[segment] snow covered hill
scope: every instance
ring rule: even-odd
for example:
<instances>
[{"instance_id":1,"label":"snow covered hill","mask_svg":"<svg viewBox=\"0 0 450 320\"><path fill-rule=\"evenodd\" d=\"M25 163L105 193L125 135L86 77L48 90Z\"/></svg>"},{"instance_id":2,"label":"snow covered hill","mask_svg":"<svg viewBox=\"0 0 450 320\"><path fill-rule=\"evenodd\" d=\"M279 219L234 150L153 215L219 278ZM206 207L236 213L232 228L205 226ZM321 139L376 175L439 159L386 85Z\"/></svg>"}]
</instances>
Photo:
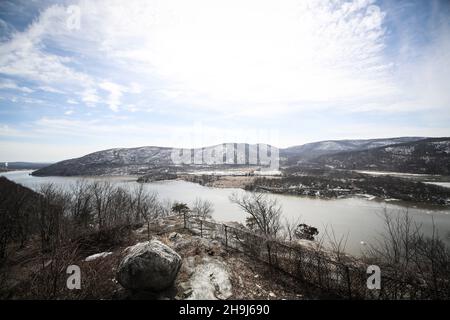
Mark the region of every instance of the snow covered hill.
<instances>
[{"instance_id":1,"label":"snow covered hill","mask_svg":"<svg viewBox=\"0 0 450 320\"><path fill-rule=\"evenodd\" d=\"M272 156L279 153L280 157L280 165L283 167L306 163L321 166L329 166L348 169L398 171L420 173L449 172L449 160L448 143L450 138L430 139L415 137L399 137L401 138L358 140L343 140L323 141L282 149L278 149L265 144L254 145L237 143L230 143L196 149L186 149L183 156L182 149L150 146L135 148L118 148L95 152L79 158L62 161L33 172L33 175L44 176L115 175L171 175L178 172L185 172L195 170L221 170L245 166L262 167L269 167L267 160L273 161ZM264 151L252 156L251 151ZM177 162L173 159L182 160Z\"/></svg>"},{"instance_id":2,"label":"snow covered hill","mask_svg":"<svg viewBox=\"0 0 450 320\"><path fill-rule=\"evenodd\" d=\"M358 151L342 152L331 155L324 155L315 159L315 163L319 165L343 169L369 170L399 172L425 174L435 174L450 175L450 138L431 138L418 141L392 145L366 150Z\"/></svg>"},{"instance_id":3,"label":"snow covered hill","mask_svg":"<svg viewBox=\"0 0 450 320\"><path fill-rule=\"evenodd\" d=\"M40 176L67 176L90 175L130 175L161 174L171 173L188 169L221 168L232 166L246 165L267 166L264 162L265 158L256 156L249 156L250 150L255 151L264 150L265 154L272 154L265 151L278 149L265 144L256 144L258 145L229 143L202 148L194 149L183 149L150 146L135 148L118 148L105 150L92 153L79 158L62 161L33 172L33 175ZM174 158L179 161L174 162Z\"/></svg>"},{"instance_id":4,"label":"snow covered hill","mask_svg":"<svg viewBox=\"0 0 450 320\"><path fill-rule=\"evenodd\" d=\"M309 143L303 145L295 146L284 149L281 150L281 156L285 162L291 165L304 162L307 162L319 156L333 154L346 151L356 151L370 149L394 144L418 141L426 138L418 137L397 137L399 138L377 139L342 140L332 140Z\"/></svg>"}]
</instances>

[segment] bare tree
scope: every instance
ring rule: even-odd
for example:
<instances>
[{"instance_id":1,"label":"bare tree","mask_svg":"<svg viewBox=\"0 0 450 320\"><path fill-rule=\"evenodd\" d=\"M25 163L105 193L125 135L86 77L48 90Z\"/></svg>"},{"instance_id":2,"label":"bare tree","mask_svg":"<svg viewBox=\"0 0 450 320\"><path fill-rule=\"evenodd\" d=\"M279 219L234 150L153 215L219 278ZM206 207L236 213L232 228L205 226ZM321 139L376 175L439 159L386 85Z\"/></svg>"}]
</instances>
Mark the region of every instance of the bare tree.
<instances>
[{"instance_id":1,"label":"bare tree","mask_svg":"<svg viewBox=\"0 0 450 320\"><path fill-rule=\"evenodd\" d=\"M14 183L5 178L0 177L0 260L0 264L6 260L9 244L15 241L20 241L20 248L23 248L33 232L36 230L36 220L33 212L32 207L36 199L35 193L30 190Z\"/></svg>"},{"instance_id":2,"label":"bare tree","mask_svg":"<svg viewBox=\"0 0 450 320\"><path fill-rule=\"evenodd\" d=\"M94 219L93 214L93 206L92 202L93 198L91 194L91 186L84 180L78 180L71 188L70 192L71 196L71 216L75 225L78 229L87 230L91 225Z\"/></svg>"},{"instance_id":3,"label":"bare tree","mask_svg":"<svg viewBox=\"0 0 450 320\"><path fill-rule=\"evenodd\" d=\"M37 208L37 215L39 218L39 227L41 239L41 244L42 252L53 252L58 248L65 233L63 232L65 212L68 208L70 201L68 195L60 189L59 189L52 184L44 184L39 190L40 195Z\"/></svg>"},{"instance_id":4,"label":"bare tree","mask_svg":"<svg viewBox=\"0 0 450 320\"><path fill-rule=\"evenodd\" d=\"M369 245L365 253L372 257L376 257L380 262L392 264L404 269L408 268L411 261L411 258L414 253L415 247L414 243L416 238L419 236L421 227L413 222L407 210L403 212L399 211L395 212L387 210L385 207L380 215L386 228L379 238L375 240L374 244Z\"/></svg>"},{"instance_id":5,"label":"bare tree","mask_svg":"<svg viewBox=\"0 0 450 320\"><path fill-rule=\"evenodd\" d=\"M212 202L208 200L203 200L200 198L196 198L194 203L192 207L192 210L193 214L199 217L203 220L210 218L213 212L214 211Z\"/></svg>"},{"instance_id":6,"label":"bare tree","mask_svg":"<svg viewBox=\"0 0 450 320\"><path fill-rule=\"evenodd\" d=\"M91 184L91 191L93 198L93 203L95 215L95 221L97 225L98 230L106 229L106 217L111 209L112 205L112 195L114 191L113 187L110 183L106 181L102 182L97 181Z\"/></svg>"},{"instance_id":7,"label":"bare tree","mask_svg":"<svg viewBox=\"0 0 450 320\"><path fill-rule=\"evenodd\" d=\"M284 227L284 236L287 241L291 242L294 240L295 236L295 231L297 227L300 223L300 218L295 219L291 220L285 218Z\"/></svg>"},{"instance_id":8,"label":"bare tree","mask_svg":"<svg viewBox=\"0 0 450 320\"><path fill-rule=\"evenodd\" d=\"M342 261L345 256L345 252L347 244L349 234L348 233L344 235L344 234L340 236L337 236L333 227L327 228L329 227L326 227L324 232L327 239L328 245L328 246L331 250L335 260L339 262Z\"/></svg>"},{"instance_id":9,"label":"bare tree","mask_svg":"<svg viewBox=\"0 0 450 320\"><path fill-rule=\"evenodd\" d=\"M151 194L147 194L143 197L142 202L142 216L144 219L147 225L147 235L149 241L151 237L150 234L150 225L151 221L158 218L162 213L162 208L158 200L158 196L156 192Z\"/></svg>"},{"instance_id":10,"label":"bare tree","mask_svg":"<svg viewBox=\"0 0 450 320\"><path fill-rule=\"evenodd\" d=\"M132 190L132 207L134 214L133 220L137 223L143 222L144 218L145 204L144 206L146 196L146 192L144 188L144 184L140 183L139 185Z\"/></svg>"},{"instance_id":11,"label":"bare tree","mask_svg":"<svg viewBox=\"0 0 450 320\"><path fill-rule=\"evenodd\" d=\"M169 199L163 199L165 200L160 200L160 205L161 215L162 217L166 217L170 215L172 212L173 202Z\"/></svg>"},{"instance_id":12,"label":"bare tree","mask_svg":"<svg viewBox=\"0 0 450 320\"><path fill-rule=\"evenodd\" d=\"M269 198L266 194L260 193L253 193L240 196L235 193L230 196L230 201L236 204L245 212L250 215L247 219L247 226L254 231L260 233L269 238L276 238L281 228L281 218L282 209L276 200L277 199Z\"/></svg>"},{"instance_id":13,"label":"bare tree","mask_svg":"<svg viewBox=\"0 0 450 320\"><path fill-rule=\"evenodd\" d=\"M392 278L401 279L404 283L408 283L408 286L403 286L401 289L405 289L409 287L416 288L420 288L420 294L424 297L444 299L450 297L450 251L438 235L433 222L433 231L431 237L426 237L421 230L421 226L413 222L407 210L403 212L397 212L389 211L385 208L381 214L385 227L385 232L372 244L364 251L364 259L369 262L379 264ZM394 294L402 294L396 292L400 289L396 288Z\"/></svg>"}]
</instances>

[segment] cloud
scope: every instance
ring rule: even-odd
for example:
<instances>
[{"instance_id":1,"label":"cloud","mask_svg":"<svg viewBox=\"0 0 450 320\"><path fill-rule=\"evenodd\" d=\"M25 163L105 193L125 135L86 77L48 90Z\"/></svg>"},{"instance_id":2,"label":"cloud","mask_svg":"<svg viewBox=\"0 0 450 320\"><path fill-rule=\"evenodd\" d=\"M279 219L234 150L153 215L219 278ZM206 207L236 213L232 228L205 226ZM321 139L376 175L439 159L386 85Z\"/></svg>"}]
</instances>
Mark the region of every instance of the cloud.
<instances>
[{"instance_id":1,"label":"cloud","mask_svg":"<svg viewBox=\"0 0 450 320\"><path fill-rule=\"evenodd\" d=\"M384 31L382 25L385 13L370 1L355 1L351 3L336 1L308 2L305 6L295 1L287 1L282 4L272 1L251 1L244 5L235 1L213 3L197 0L189 6L183 5L174 8L170 6L157 6L155 10L166 11L172 10L174 16L180 17L181 22L161 26L156 23L144 35L140 23L141 14L132 20L136 23L119 23L111 28L105 49L109 56L126 61L128 65L138 64L167 80L171 84L162 91L178 93L167 98L219 112L225 107L234 109L238 103L254 104L271 102L285 105L294 101L329 101L362 98L376 98L394 93L395 88L388 79L390 64L382 58ZM123 42L127 40L125 30L140 39L139 46L132 42L124 48ZM104 18L110 22L115 15Z\"/></svg>"},{"instance_id":2,"label":"cloud","mask_svg":"<svg viewBox=\"0 0 450 320\"><path fill-rule=\"evenodd\" d=\"M107 101L107 103L109 107L112 111L116 112L119 110L120 100L123 94L123 91L127 89L117 84L107 81L106 81L99 84L99 87L104 90L108 92L109 94Z\"/></svg>"},{"instance_id":3,"label":"cloud","mask_svg":"<svg viewBox=\"0 0 450 320\"><path fill-rule=\"evenodd\" d=\"M93 106L101 100L97 94L97 93L96 89L90 88L88 88L82 92L82 96L81 100L84 102L89 106Z\"/></svg>"},{"instance_id":4,"label":"cloud","mask_svg":"<svg viewBox=\"0 0 450 320\"><path fill-rule=\"evenodd\" d=\"M39 86L38 89L43 91L51 93L64 94L64 92L63 91L53 87L44 85L45 86Z\"/></svg>"},{"instance_id":5,"label":"cloud","mask_svg":"<svg viewBox=\"0 0 450 320\"><path fill-rule=\"evenodd\" d=\"M35 91L25 86L21 87L15 82L11 80L7 79L3 79L5 80L0 80L0 89L8 89L17 90L26 93L31 93Z\"/></svg>"},{"instance_id":6,"label":"cloud","mask_svg":"<svg viewBox=\"0 0 450 320\"><path fill-rule=\"evenodd\" d=\"M265 105L277 105L287 112L330 104L346 111L364 111L368 105L375 106L380 110L397 110L392 105L414 101L417 106L428 108L430 104L443 102L436 92L415 97L406 93L414 78L402 83L395 75L398 61L386 55L386 18L388 14L375 0L358 0L348 1L334 0L314 1L285 0L282 4L273 0L250 0L245 3L235 0L211 2L206 0L194 0L188 4L181 0L157 1L131 0L127 2L101 0L93 2L81 0L73 3L80 8L81 18L80 30L67 28L68 15L67 8L60 5L49 6L28 28L0 46L0 72L42 82L65 83L90 106L104 102L112 112L118 112L122 103L135 104L131 95L143 95L150 99L211 112L240 114L248 117L261 115L260 109ZM430 51L430 59L417 62L417 74L434 74L434 70L443 75L422 91L440 91L448 76L433 58L437 56ZM441 38L436 42L443 43L448 37L448 30L441 30ZM109 74L99 75L95 68L90 68L92 63L98 63L98 68ZM61 49L70 54L59 55L53 48ZM73 66L88 61L82 70ZM278 111L267 108L264 115ZM114 79L120 73L122 80Z\"/></svg>"},{"instance_id":7,"label":"cloud","mask_svg":"<svg viewBox=\"0 0 450 320\"><path fill-rule=\"evenodd\" d=\"M184 124L203 120L217 136L232 137L229 133L216 129L228 125L236 132L238 127L273 127L288 131L290 142L305 136L322 138L322 126L285 128L285 124L296 121L306 123L318 115L333 118L340 115L349 119L335 134L341 136L343 126L365 135L364 126L357 126L361 118L376 116L408 118L409 124L379 124L387 132L444 132L441 122L450 118L450 91L448 85L450 78L450 30L448 13L438 1L430 11L422 2L390 3L368 0L249 0L244 2L236 0L190 0L147 0L99 0L95 1L76 0L69 2L80 9L80 28L69 28L67 6L42 4L40 11L26 12L27 17L36 17L28 26L15 30L10 22L0 23L0 29L7 35L0 38L0 88L7 93L0 102L5 109L11 101L15 102L14 119L22 119L23 104L30 103L27 116L28 132L51 137L50 132L61 137L113 137L117 143L159 141L166 146L178 141L164 138L164 134L147 127L183 134L189 131ZM67 112L68 106L77 104L76 111L69 117L56 118ZM378 132L374 123L368 132Z\"/></svg>"},{"instance_id":8,"label":"cloud","mask_svg":"<svg viewBox=\"0 0 450 320\"><path fill-rule=\"evenodd\" d=\"M324 102L337 100L374 99L394 93L396 89L388 78L389 64L382 57L384 31L383 26L384 12L371 1L301 1L288 0L281 4L274 0L249 1L244 5L237 0L212 2L204 0L194 0L189 4L176 0L166 2L132 0L126 3L118 1L81 1L73 3L80 8L81 18L80 31L67 28L68 13L65 6L54 5L47 8L28 28L0 46L0 72L46 83L64 83L75 88L83 101L91 105L104 101L112 111L117 112L123 99L130 94L144 94L149 86L162 92L177 92L176 95L152 96L183 105L222 113L225 107L240 111L242 104L247 104L254 110L253 115L257 115L258 104L282 104L285 108L293 102ZM105 79L89 72L89 68L73 68L79 55L103 64L124 75L127 84ZM68 55L57 54L53 47L72 53ZM96 90L106 91L107 96L103 98L95 94Z\"/></svg>"}]
</instances>

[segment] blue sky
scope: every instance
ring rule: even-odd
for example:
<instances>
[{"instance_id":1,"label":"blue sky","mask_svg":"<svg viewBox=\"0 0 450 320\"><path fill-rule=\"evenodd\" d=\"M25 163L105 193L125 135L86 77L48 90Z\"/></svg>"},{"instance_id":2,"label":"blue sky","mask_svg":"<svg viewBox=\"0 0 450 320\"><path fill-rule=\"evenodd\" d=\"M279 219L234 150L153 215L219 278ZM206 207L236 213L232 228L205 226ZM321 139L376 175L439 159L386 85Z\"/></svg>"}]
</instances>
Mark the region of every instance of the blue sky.
<instances>
[{"instance_id":1,"label":"blue sky","mask_svg":"<svg viewBox=\"0 0 450 320\"><path fill-rule=\"evenodd\" d=\"M56 161L107 148L149 145L192 147L227 142L266 142L282 147L326 139L369 138L400 136L450 136L450 6L448 1L421 1L325 0L321 1L287 0L239 0L95 1L5 1L0 1L0 161Z\"/></svg>"}]
</instances>

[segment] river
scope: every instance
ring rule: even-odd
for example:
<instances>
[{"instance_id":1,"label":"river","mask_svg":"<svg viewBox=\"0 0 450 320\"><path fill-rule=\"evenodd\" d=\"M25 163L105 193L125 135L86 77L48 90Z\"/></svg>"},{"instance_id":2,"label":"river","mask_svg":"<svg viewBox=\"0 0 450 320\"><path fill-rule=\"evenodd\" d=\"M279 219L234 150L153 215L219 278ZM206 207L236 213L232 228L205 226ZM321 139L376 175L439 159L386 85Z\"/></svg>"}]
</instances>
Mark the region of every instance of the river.
<instances>
[{"instance_id":1,"label":"river","mask_svg":"<svg viewBox=\"0 0 450 320\"><path fill-rule=\"evenodd\" d=\"M384 231L384 225L380 216L385 208L394 213L403 212L407 209L413 220L422 226L423 233L429 235L433 232L433 221L442 239L450 246L450 210L440 208L401 203L397 201L380 201L361 198L348 198L327 200L300 196L280 195L272 195L283 207L283 219L299 219L304 223L317 227L320 235L325 234L325 230L333 229L336 237L347 237L347 252L355 255L359 255L364 246L375 241ZM214 205L213 217L219 221L233 221L244 222L246 215L234 204L229 201L230 195L234 192L244 194L245 190L229 188L211 188L188 182L175 180L155 182L145 184L145 188L150 192L157 192L160 198L184 202L189 205L198 197L211 201ZM36 177L29 175L32 171L11 171L0 174L11 180L36 190L41 185L47 183L53 183L64 188L70 187L80 177ZM108 180L119 185L132 188L137 185L136 177L86 177L85 180Z\"/></svg>"}]
</instances>

